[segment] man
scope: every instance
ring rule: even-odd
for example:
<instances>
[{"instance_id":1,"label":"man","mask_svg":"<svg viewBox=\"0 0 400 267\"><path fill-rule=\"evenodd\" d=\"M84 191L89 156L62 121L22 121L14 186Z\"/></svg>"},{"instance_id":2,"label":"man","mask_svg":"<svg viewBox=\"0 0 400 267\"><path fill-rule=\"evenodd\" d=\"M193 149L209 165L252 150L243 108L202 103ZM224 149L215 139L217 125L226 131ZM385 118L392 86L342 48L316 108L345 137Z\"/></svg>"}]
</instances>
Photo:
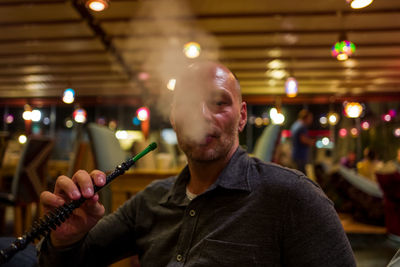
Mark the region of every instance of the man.
<instances>
[{"instance_id":1,"label":"man","mask_svg":"<svg viewBox=\"0 0 400 267\"><path fill-rule=\"evenodd\" d=\"M295 164L296 169L300 170L301 172L306 173L305 167L308 162L309 152L309 147L314 145L315 141L308 136L308 127L312 124L313 116L311 112L303 108L298 114L298 118L291 128L292 144L292 159Z\"/></svg>"},{"instance_id":2,"label":"man","mask_svg":"<svg viewBox=\"0 0 400 267\"><path fill-rule=\"evenodd\" d=\"M246 103L242 102L239 83L227 68L217 63L204 62L191 65L177 83L170 119L177 134L179 145L188 157L188 164L178 176L153 183L128 201L116 212L101 219L104 209L93 192L92 183L100 186L104 184L104 174L98 171L87 173L79 170L71 179L64 176L58 177L54 193L44 192L40 198L47 210L84 195L88 200L71 218L42 242L39 259L42 266L104 266L127 256L138 254L142 266L347 266L355 266L352 251L332 204L315 184L298 172L251 158L239 146L238 133L243 130L247 118Z\"/></svg>"}]
</instances>

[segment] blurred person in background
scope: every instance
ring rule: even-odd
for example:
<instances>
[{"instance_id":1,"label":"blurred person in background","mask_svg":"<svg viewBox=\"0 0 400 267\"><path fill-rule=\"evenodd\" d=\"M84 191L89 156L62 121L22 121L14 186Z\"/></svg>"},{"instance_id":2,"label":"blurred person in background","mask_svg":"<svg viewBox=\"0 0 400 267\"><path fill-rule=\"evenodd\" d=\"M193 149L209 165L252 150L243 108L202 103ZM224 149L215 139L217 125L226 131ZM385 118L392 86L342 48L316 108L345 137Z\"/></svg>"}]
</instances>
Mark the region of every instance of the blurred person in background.
<instances>
[{"instance_id":1,"label":"blurred person in background","mask_svg":"<svg viewBox=\"0 0 400 267\"><path fill-rule=\"evenodd\" d=\"M376 152L368 147L366 148L365 148L363 152L364 158L360 161L357 164L357 172L364 177L370 180L375 182L377 181L376 177L375 172L383 167L383 163L377 159Z\"/></svg>"},{"instance_id":2,"label":"blurred person in background","mask_svg":"<svg viewBox=\"0 0 400 267\"><path fill-rule=\"evenodd\" d=\"M309 156L310 150L309 148L315 144L315 140L308 135L308 127L312 124L313 120L313 114L309 110L303 109L298 114L298 118L295 123L291 126L292 151L292 160L295 165L295 168L299 170L304 173L306 173L305 167L309 160Z\"/></svg>"},{"instance_id":3,"label":"blurred person in background","mask_svg":"<svg viewBox=\"0 0 400 267\"><path fill-rule=\"evenodd\" d=\"M354 151L349 151L345 157L342 157L340 161L341 165L346 167L350 169L357 169L357 165L356 154Z\"/></svg>"}]
</instances>

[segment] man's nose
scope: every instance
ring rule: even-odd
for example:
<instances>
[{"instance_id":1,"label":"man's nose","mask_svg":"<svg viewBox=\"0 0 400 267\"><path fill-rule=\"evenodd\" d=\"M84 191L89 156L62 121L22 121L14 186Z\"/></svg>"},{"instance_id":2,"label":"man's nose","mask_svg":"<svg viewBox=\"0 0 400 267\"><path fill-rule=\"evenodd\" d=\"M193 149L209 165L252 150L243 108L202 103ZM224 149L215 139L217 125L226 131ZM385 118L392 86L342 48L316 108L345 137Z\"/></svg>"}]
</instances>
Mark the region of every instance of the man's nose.
<instances>
[{"instance_id":1,"label":"man's nose","mask_svg":"<svg viewBox=\"0 0 400 267\"><path fill-rule=\"evenodd\" d=\"M202 102L201 105L201 113L202 117L206 119L207 120L211 120L212 116L212 113L209 107L206 102Z\"/></svg>"}]
</instances>

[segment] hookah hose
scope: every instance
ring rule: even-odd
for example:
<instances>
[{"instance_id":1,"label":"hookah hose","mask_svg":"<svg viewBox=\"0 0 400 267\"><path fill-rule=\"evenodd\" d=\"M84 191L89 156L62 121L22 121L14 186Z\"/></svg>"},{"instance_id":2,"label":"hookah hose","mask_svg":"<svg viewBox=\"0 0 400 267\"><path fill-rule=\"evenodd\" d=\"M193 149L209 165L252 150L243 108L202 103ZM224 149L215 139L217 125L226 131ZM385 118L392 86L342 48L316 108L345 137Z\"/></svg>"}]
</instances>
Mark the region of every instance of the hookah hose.
<instances>
[{"instance_id":1,"label":"hookah hose","mask_svg":"<svg viewBox=\"0 0 400 267\"><path fill-rule=\"evenodd\" d=\"M78 208L85 202L86 198L82 197L80 199L72 201L54 209L54 210L47 214L41 219L34 222L32 228L21 237L19 237L7 248L0 250L0 264L3 264L7 262L18 252L26 248L29 243L48 234L59 226L70 216L74 209ZM100 187L94 185L94 192L98 192L102 188L108 184L117 177L123 174L127 170L134 165L136 161L157 147L157 144L153 142L141 152L134 157L129 159L116 167L114 171L106 177L106 182L104 186Z\"/></svg>"}]
</instances>

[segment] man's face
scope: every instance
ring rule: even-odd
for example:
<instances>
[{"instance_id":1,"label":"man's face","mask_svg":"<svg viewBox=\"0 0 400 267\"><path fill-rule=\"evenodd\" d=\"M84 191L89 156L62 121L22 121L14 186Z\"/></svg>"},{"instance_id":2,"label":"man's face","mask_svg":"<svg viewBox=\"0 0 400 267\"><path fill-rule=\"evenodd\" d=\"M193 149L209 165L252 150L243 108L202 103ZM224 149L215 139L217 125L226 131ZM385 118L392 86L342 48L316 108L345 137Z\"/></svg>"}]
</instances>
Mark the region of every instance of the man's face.
<instances>
[{"instance_id":1,"label":"man's face","mask_svg":"<svg viewBox=\"0 0 400 267\"><path fill-rule=\"evenodd\" d=\"M190 160L199 161L208 161L217 160L232 155L238 145L238 132L244 128L247 116L245 103L240 101L240 92L236 81L233 76L228 70L221 66L220 65L202 65L196 69L189 70L188 74L180 81L179 87L176 91L171 116L171 122L177 134L179 144L182 149Z\"/></svg>"}]
</instances>

